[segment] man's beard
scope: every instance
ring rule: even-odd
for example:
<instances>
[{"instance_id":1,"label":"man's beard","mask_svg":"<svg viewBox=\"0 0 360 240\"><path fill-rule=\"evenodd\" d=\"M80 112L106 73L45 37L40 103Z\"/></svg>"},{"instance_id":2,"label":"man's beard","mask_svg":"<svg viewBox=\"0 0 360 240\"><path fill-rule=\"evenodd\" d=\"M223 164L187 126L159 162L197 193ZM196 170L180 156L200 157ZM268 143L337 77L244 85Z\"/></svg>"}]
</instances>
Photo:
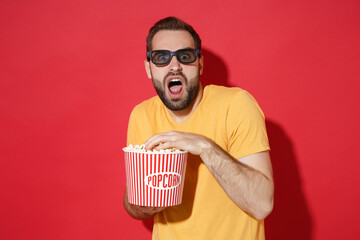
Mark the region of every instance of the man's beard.
<instances>
[{"instance_id":1,"label":"man's beard","mask_svg":"<svg viewBox=\"0 0 360 240\"><path fill-rule=\"evenodd\" d=\"M186 77L183 73L179 73L175 74L169 74L165 77L163 81L159 81L159 80L153 78L152 81L155 89L158 95L164 104L167 108L173 111L177 111L185 109L193 103L197 96L199 91L199 82L200 74L199 74L192 79L190 79L190 85L188 85L188 81ZM169 87L168 86L164 86L165 80L169 75L175 76L178 75L182 76L185 82L186 86L187 87L183 90L186 94L184 98L172 99L166 96L166 93L165 88Z\"/></svg>"}]
</instances>

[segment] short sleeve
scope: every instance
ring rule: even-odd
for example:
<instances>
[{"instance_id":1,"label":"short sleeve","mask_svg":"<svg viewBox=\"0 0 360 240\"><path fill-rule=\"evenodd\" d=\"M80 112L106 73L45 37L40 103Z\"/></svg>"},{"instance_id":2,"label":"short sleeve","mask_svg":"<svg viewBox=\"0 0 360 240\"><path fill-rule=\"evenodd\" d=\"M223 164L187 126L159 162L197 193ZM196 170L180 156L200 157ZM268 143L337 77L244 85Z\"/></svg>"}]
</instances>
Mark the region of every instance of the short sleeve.
<instances>
[{"instance_id":1,"label":"short sleeve","mask_svg":"<svg viewBox=\"0 0 360 240\"><path fill-rule=\"evenodd\" d=\"M131 144L135 144L133 143L135 142L133 138L134 138L135 134L134 133L134 128L135 124L134 121L133 110L130 115L129 120L127 134L127 145Z\"/></svg>"},{"instance_id":2,"label":"short sleeve","mask_svg":"<svg viewBox=\"0 0 360 240\"><path fill-rule=\"evenodd\" d=\"M139 119L141 119L141 116L139 116L141 112L135 107L131 113L129 119L127 135L127 145L131 144L135 145L134 144L140 145L144 143L144 139L141 139L142 135L139 133L143 132L138 128L142 125L139 125Z\"/></svg>"},{"instance_id":3,"label":"short sleeve","mask_svg":"<svg viewBox=\"0 0 360 240\"><path fill-rule=\"evenodd\" d=\"M154 128L155 126L154 121L152 118L154 114L148 114L153 112L152 110L146 111L146 106L140 105L136 105L138 106L135 106L130 115L129 119L127 135L127 145L132 144L140 145L145 143L150 137L154 135Z\"/></svg>"},{"instance_id":4,"label":"short sleeve","mask_svg":"<svg viewBox=\"0 0 360 240\"><path fill-rule=\"evenodd\" d=\"M228 152L236 159L262 151L270 150L265 123L265 118L263 113L255 99L245 90L242 90L235 94L228 108L226 123L226 128L228 140Z\"/></svg>"}]
</instances>

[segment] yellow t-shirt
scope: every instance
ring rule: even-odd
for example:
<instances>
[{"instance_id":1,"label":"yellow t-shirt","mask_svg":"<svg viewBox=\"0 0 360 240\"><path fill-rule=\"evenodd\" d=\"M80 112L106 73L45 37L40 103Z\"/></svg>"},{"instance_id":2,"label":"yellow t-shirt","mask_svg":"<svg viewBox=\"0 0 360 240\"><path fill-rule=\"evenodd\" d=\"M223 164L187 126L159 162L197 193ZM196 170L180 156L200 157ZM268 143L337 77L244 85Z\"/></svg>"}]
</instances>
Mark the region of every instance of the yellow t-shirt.
<instances>
[{"instance_id":1,"label":"yellow t-shirt","mask_svg":"<svg viewBox=\"0 0 360 240\"><path fill-rule=\"evenodd\" d=\"M128 131L128 144L142 144L153 135L171 130L189 132L206 136L214 141L236 159L258 152L269 150L268 141L263 113L254 98L247 92L239 88L231 88L211 85L204 88L203 98L191 116L182 123L175 122L158 96L147 100L135 107L130 117ZM259 240L264 239L264 222L255 219L242 210L230 199L198 156L189 154L185 178L183 198L181 205L170 207L155 216L153 232L153 239L168 240L172 239L181 240L207 240L211 239L242 240Z\"/></svg>"}]
</instances>

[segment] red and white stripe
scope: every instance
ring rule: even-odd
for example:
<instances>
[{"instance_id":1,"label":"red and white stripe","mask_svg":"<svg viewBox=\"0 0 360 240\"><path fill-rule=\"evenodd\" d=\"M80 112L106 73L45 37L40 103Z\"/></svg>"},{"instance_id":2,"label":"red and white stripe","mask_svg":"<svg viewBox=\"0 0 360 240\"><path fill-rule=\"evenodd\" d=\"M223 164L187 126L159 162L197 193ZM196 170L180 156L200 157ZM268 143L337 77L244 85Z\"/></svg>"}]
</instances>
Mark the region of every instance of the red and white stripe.
<instances>
[{"instance_id":1,"label":"red and white stripe","mask_svg":"<svg viewBox=\"0 0 360 240\"><path fill-rule=\"evenodd\" d=\"M172 206L181 204L187 157L187 152L165 154L161 153L129 152L125 152L125 162L128 196L128 201L132 204L144 206L159 207ZM161 175L165 182L165 176L171 175L174 176L180 176L180 182L174 187L163 187L166 185L154 187L146 181L149 176L155 176Z\"/></svg>"}]
</instances>

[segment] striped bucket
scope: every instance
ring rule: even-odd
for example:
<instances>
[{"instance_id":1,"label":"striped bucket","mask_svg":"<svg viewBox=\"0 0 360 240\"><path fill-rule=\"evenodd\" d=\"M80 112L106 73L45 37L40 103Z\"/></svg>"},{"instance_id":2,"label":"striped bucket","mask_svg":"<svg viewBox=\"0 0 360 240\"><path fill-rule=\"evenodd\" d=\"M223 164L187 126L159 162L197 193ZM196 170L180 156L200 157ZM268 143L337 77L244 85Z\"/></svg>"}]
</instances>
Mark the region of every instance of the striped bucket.
<instances>
[{"instance_id":1,"label":"striped bucket","mask_svg":"<svg viewBox=\"0 0 360 240\"><path fill-rule=\"evenodd\" d=\"M188 152L183 151L177 152L135 152L137 151L122 149L125 153L126 183L127 184L128 198L129 203L140 206L159 207L173 206L181 204L182 199L183 187Z\"/></svg>"}]
</instances>

